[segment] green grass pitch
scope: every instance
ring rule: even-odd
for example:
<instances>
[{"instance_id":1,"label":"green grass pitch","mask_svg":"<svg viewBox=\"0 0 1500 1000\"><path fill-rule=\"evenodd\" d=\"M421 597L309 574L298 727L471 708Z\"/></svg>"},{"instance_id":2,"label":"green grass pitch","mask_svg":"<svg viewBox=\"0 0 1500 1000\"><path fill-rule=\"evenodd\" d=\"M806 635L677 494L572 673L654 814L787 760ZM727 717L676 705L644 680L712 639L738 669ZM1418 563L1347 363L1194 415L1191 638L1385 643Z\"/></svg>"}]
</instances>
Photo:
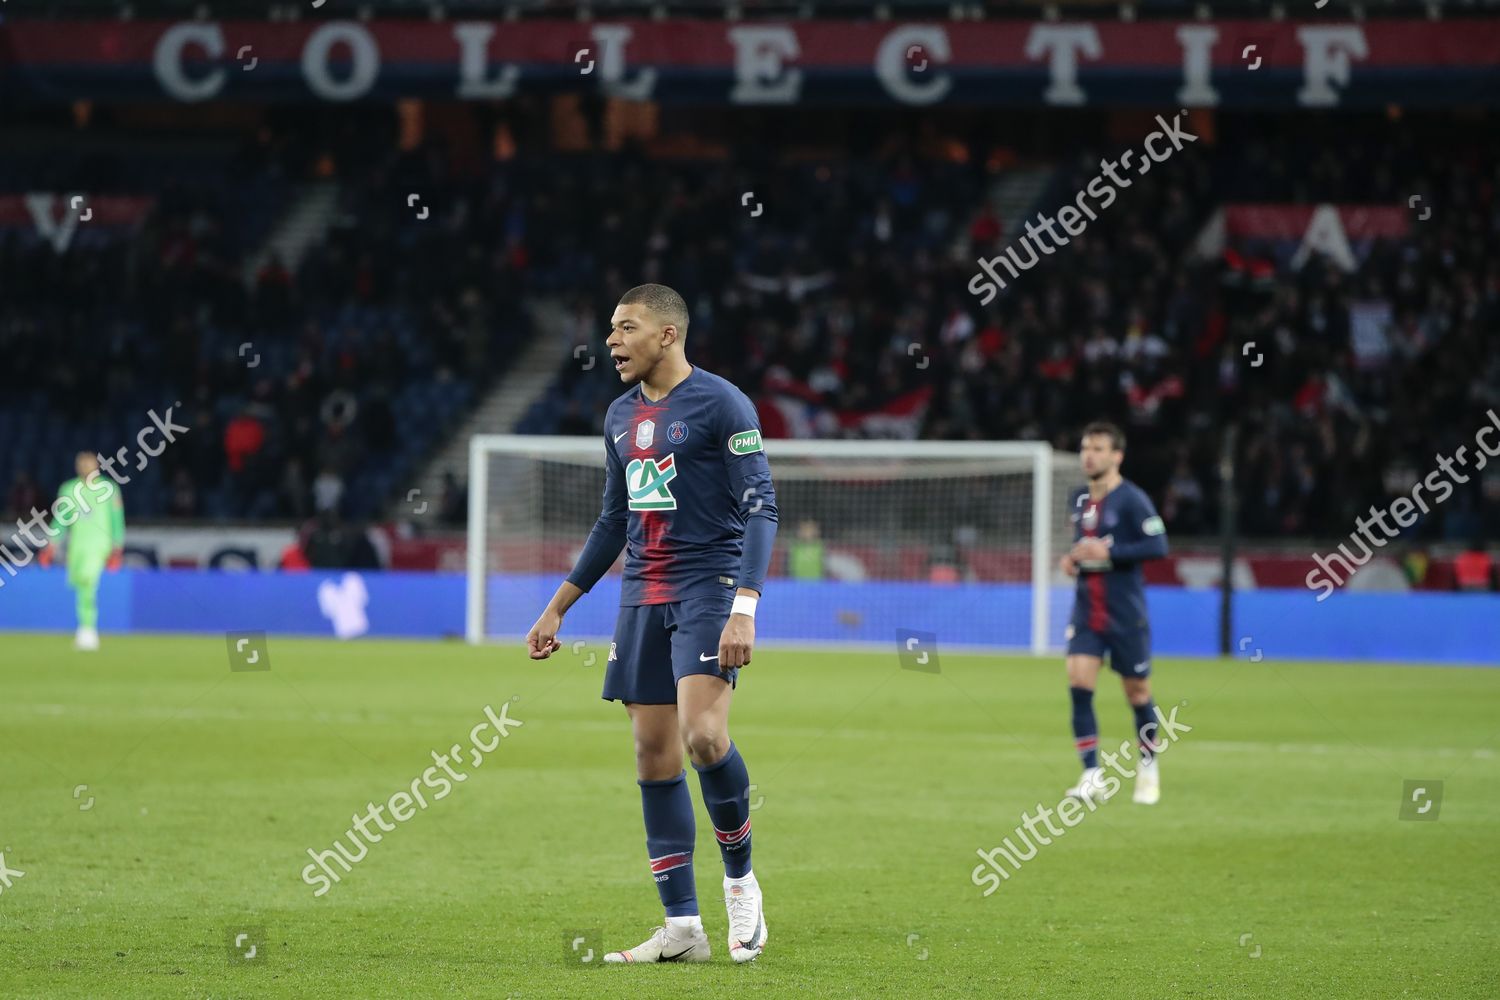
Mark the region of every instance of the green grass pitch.
<instances>
[{"instance_id":1,"label":"green grass pitch","mask_svg":"<svg viewBox=\"0 0 1500 1000\"><path fill-rule=\"evenodd\" d=\"M707 966L607 967L569 962L569 935L597 932L608 949L637 944L660 919L648 872L624 710L598 699L603 650L531 664L517 648L469 648L455 644L270 639L268 672L229 672L224 637L106 637L102 653L74 654L66 636L5 635L0 664L0 846L11 885L0 884L0 994L9 997L1110 997L1493 997L1500 994L1494 913L1500 878L1499 670L1160 659L1155 672L1158 700L1193 729L1162 758L1163 803L1142 808L1123 793L1035 856L987 899L970 880L978 849L996 846L1038 802L1052 807L1076 775L1062 666L1055 660L942 655L939 674L901 670L895 654L760 651L738 692L732 728L755 781L754 864L766 893L770 944L759 962L737 967L727 957L717 849L699 804L698 883L715 959ZM368 801L389 799L503 701L521 725L447 796L398 826L321 899L300 878L308 848L327 849ZM1404 779L1445 782L1437 822L1399 820ZM1124 739L1131 718L1111 674L1097 697L1104 747ZM258 948L255 960L236 960L230 943L238 931Z\"/></svg>"}]
</instances>

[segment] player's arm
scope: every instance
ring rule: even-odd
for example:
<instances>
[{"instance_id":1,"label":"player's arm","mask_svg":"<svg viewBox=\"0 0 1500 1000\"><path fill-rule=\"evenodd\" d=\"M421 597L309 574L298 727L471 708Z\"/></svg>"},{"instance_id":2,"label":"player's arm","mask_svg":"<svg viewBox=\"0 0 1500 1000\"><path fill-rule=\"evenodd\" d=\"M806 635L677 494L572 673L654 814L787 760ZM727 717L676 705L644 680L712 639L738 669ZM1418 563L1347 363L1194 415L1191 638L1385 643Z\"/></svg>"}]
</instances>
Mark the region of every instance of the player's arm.
<instances>
[{"instance_id":1,"label":"player's arm","mask_svg":"<svg viewBox=\"0 0 1500 1000\"><path fill-rule=\"evenodd\" d=\"M1148 497L1140 492L1137 503L1131 505L1130 522L1136 526L1139 536L1122 541L1110 541L1110 557L1115 565L1127 564L1165 557L1168 552L1168 543L1164 523Z\"/></svg>"},{"instance_id":2,"label":"player's arm","mask_svg":"<svg viewBox=\"0 0 1500 1000\"><path fill-rule=\"evenodd\" d=\"M1086 492L1086 488L1081 491L1075 491L1071 505L1074 512L1071 516L1074 536L1073 543L1075 547L1082 537L1082 526L1078 512L1081 506L1081 501ZM1059 560L1059 569L1066 575L1070 577L1078 575L1079 570L1078 563L1072 551L1063 554Z\"/></svg>"},{"instance_id":3,"label":"player's arm","mask_svg":"<svg viewBox=\"0 0 1500 1000\"><path fill-rule=\"evenodd\" d=\"M527 641L529 656L534 659L544 659L562 647L556 637L561 628L564 615L579 598L593 587L615 562L626 541L627 510L623 469L606 433L606 474L601 512L572 571L560 585L547 607L529 632Z\"/></svg>"},{"instance_id":4,"label":"player's arm","mask_svg":"<svg viewBox=\"0 0 1500 1000\"><path fill-rule=\"evenodd\" d=\"M54 514L41 527L42 532L47 538L47 543L38 553L38 561L41 566L49 567L55 559L64 554L70 525L61 523ZM66 498L73 504L77 499L67 489L67 482L58 488L57 500ZM48 512L50 514L60 508L55 500Z\"/></svg>"},{"instance_id":5,"label":"player's arm","mask_svg":"<svg viewBox=\"0 0 1500 1000\"><path fill-rule=\"evenodd\" d=\"M719 653L720 670L748 665L753 651L755 611L771 561L778 519L775 493L768 462L764 453L759 421L752 404L740 395L728 409L728 415L721 425L727 482L745 526L734 608L721 635Z\"/></svg>"}]
</instances>

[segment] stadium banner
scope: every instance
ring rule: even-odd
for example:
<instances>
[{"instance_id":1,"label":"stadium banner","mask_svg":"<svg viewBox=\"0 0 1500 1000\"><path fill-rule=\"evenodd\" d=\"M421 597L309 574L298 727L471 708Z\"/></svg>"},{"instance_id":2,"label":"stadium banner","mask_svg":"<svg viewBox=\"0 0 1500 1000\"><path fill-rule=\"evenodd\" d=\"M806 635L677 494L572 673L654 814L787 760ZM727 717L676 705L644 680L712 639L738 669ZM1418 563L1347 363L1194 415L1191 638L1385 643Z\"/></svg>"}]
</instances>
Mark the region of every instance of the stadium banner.
<instances>
[{"instance_id":1,"label":"stadium banner","mask_svg":"<svg viewBox=\"0 0 1500 1000\"><path fill-rule=\"evenodd\" d=\"M23 194L0 194L0 232L11 231L20 234L22 243L41 242L51 246L58 255L64 253L76 243L81 246L96 245L136 232L154 207L155 199L148 196L93 195L82 192L59 193L36 191Z\"/></svg>"},{"instance_id":2,"label":"stadium banner","mask_svg":"<svg viewBox=\"0 0 1500 1000\"><path fill-rule=\"evenodd\" d=\"M236 571L274 569L288 546L296 541L296 533L289 528L245 527L183 527L177 528L132 526L127 535L124 553L126 564L141 568L204 568Z\"/></svg>"},{"instance_id":3,"label":"stadium banner","mask_svg":"<svg viewBox=\"0 0 1500 1000\"><path fill-rule=\"evenodd\" d=\"M276 636L462 639L466 582L463 574L331 571L299 573L251 573L186 570L143 571L128 569L104 575L98 599L102 633L267 633L274 661ZM1500 648L1493 642L1493 622L1500 618L1500 594L1468 594L1339 592L1321 603L1307 588L1241 592L1235 598L1235 633L1258 638L1242 654L1347 661L1405 661L1500 665ZM893 595L910 612L900 627L935 633L937 651L1028 645L1029 588L1023 584L868 583L781 581L768 591L757 620L757 640L768 644L897 646L895 624L888 619ZM1219 596L1216 591L1148 586L1154 651L1159 655L1217 657ZM28 569L11 578L0 574L0 629L65 634L74 630L74 600L63 569ZM491 617L488 632L517 642L557 585L555 575L493 575ZM607 577L568 615L568 645L583 639L576 665L601 671L618 610L619 578ZM1052 644L1060 649L1072 591L1058 586L1052 593Z\"/></svg>"},{"instance_id":4,"label":"stadium banner","mask_svg":"<svg viewBox=\"0 0 1500 1000\"><path fill-rule=\"evenodd\" d=\"M1226 262L1259 274L1272 273L1267 263L1255 257L1265 255L1281 267L1298 270L1314 259L1330 261L1348 273L1354 273L1379 242L1407 239L1412 231L1411 219L1421 200L1417 195L1409 199L1409 208L1398 205L1276 204L1233 204L1217 208L1194 241L1194 253L1201 258L1216 258L1227 253ZM1248 261L1231 248L1231 244L1252 254ZM1417 219L1425 219L1431 215L1430 206Z\"/></svg>"},{"instance_id":5,"label":"stadium banner","mask_svg":"<svg viewBox=\"0 0 1500 1000\"><path fill-rule=\"evenodd\" d=\"M125 548L125 565L140 569L206 569L232 571L274 571L298 536L292 528L252 527L144 527L130 527ZM462 532L413 535L395 523L372 525L365 533L386 569L411 572L463 573L467 562L466 539ZM848 583L875 581L921 582L927 580L932 559L928 546L915 545L829 545L830 577ZM1396 558L1377 555L1344 585L1351 590L1396 592L1455 589L1454 561L1450 556L1431 556L1420 581L1412 581ZM1306 587L1305 581L1320 570L1312 555L1246 551L1237 556L1232 570L1236 590ZM1146 581L1154 586L1217 590L1221 575L1221 556L1218 550L1188 546L1144 566ZM1027 548L968 546L961 551L965 582L1023 584L1030 579L1030 554ZM568 574L581 552L581 540L546 539L495 545L492 556L502 565L535 565L559 576ZM786 580L784 557L779 551L772 564L772 579Z\"/></svg>"},{"instance_id":6,"label":"stadium banner","mask_svg":"<svg viewBox=\"0 0 1500 1000\"><path fill-rule=\"evenodd\" d=\"M524 94L590 91L622 98L691 104L773 105L950 104L1044 107L1263 108L1500 105L1500 22L1477 20L1094 22L892 22L645 20L570 22L336 20L287 23L223 20L113 22L21 19L0 25L0 78L11 95L35 101L351 101L405 97L493 101Z\"/></svg>"}]
</instances>

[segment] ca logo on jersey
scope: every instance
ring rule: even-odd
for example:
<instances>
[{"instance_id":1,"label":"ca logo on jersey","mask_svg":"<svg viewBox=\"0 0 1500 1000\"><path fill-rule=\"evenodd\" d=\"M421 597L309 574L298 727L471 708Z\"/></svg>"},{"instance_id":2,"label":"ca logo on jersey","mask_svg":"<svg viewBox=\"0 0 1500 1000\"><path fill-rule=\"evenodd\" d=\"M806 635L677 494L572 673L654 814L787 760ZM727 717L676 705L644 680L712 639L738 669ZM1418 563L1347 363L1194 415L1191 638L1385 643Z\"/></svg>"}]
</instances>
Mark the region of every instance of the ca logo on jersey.
<instances>
[{"instance_id":1,"label":"ca logo on jersey","mask_svg":"<svg viewBox=\"0 0 1500 1000\"><path fill-rule=\"evenodd\" d=\"M677 503L668 485L676 476L675 454L670 454L663 459L639 458L631 460L626 467L626 481L629 509L641 511L660 510L676 510Z\"/></svg>"}]
</instances>

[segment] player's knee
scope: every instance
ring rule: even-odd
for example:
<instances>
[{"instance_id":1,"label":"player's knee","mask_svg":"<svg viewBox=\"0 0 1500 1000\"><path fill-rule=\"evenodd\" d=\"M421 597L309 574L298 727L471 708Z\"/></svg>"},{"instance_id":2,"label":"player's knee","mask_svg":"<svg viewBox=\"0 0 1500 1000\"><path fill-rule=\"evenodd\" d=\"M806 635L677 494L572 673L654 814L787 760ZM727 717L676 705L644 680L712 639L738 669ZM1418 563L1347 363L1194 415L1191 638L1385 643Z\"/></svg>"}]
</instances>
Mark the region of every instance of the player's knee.
<instances>
[{"instance_id":1,"label":"player's knee","mask_svg":"<svg viewBox=\"0 0 1500 1000\"><path fill-rule=\"evenodd\" d=\"M728 752L729 740L727 733L720 727L703 723L695 723L684 728L682 735L684 745L695 762L702 764L715 762Z\"/></svg>"},{"instance_id":2,"label":"player's knee","mask_svg":"<svg viewBox=\"0 0 1500 1000\"><path fill-rule=\"evenodd\" d=\"M666 780L675 777L682 769L681 748L672 742L664 746L655 744L644 744L638 740L636 744L636 762L637 774L640 779L649 781Z\"/></svg>"},{"instance_id":3,"label":"player's knee","mask_svg":"<svg viewBox=\"0 0 1500 1000\"><path fill-rule=\"evenodd\" d=\"M635 753L638 775L645 780L663 780L675 776L682 767L681 748L673 738L670 728L665 734L654 732L637 732L634 737Z\"/></svg>"}]
</instances>

